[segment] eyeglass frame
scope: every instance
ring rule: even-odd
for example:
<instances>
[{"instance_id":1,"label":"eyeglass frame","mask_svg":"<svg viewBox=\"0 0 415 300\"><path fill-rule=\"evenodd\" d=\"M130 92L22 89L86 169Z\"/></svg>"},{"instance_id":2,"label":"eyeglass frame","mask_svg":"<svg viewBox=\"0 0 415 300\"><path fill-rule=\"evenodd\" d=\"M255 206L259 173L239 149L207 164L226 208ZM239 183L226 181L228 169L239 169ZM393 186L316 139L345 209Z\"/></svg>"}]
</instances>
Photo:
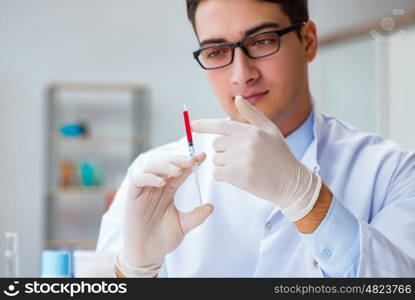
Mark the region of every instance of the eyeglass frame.
<instances>
[{"instance_id":1,"label":"eyeglass frame","mask_svg":"<svg viewBox=\"0 0 415 300\"><path fill-rule=\"evenodd\" d=\"M258 59L270 56L278 53L281 47L281 37L289 33L306 24L306 22L299 22L301 23L296 23L292 25L282 29L264 32L260 32L260 33L248 36L236 43L223 43L199 49L193 52L193 57L199 64L203 69L208 70L214 70L223 68L228 66L232 64L234 60L235 53L235 49L239 47L243 52L246 56L252 59ZM276 33L279 38L279 42L277 50L273 53L257 57L250 56L248 49L242 44L247 40L251 39L263 34L269 34L272 33ZM230 47L232 52L231 61L227 64L219 67L211 68L207 68L203 65L199 59L201 52L209 49L219 47L224 47L222 46Z\"/></svg>"}]
</instances>

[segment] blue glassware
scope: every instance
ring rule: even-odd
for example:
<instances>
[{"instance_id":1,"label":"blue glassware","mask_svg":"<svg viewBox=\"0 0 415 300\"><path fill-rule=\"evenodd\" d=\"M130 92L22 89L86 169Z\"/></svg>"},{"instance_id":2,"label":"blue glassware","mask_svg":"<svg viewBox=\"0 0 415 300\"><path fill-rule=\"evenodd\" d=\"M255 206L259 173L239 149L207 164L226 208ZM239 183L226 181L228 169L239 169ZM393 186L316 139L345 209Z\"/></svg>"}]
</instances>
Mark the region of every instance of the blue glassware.
<instances>
[{"instance_id":1,"label":"blue glassware","mask_svg":"<svg viewBox=\"0 0 415 300\"><path fill-rule=\"evenodd\" d=\"M91 163L87 161L83 161L80 165L80 169L82 184L87 187L91 187L95 185L95 169L92 163Z\"/></svg>"},{"instance_id":2,"label":"blue glassware","mask_svg":"<svg viewBox=\"0 0 415 300\"><path fill-rule=\"evenodd\" d=\"M72 256L71 251L63 250L44 250L42 252L41 273L41 277L72 277Z\"/></svg>"},{"instance_id":3,"label":"blue glassware","mask_svg":"<svg viewBox=\"0 0 415 300\"><path fill-rule=\"evenodd\" d=\"M66 137L78 137L82 136L86 133L86 129L84 125L75 123L69 123L71 124L66 124L61 127L60 130L61 134Z\"/></svg>"}]
</instances>

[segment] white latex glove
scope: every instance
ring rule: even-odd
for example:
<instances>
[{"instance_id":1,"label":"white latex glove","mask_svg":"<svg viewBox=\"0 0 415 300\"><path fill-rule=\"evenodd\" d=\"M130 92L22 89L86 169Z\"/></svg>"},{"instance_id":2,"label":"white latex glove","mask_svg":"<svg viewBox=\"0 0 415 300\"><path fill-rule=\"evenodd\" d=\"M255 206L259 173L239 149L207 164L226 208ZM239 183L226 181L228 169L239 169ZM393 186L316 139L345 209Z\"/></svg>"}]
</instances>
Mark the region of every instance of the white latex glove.
<instances>
[{"instance_id":1,"label":"white latex glove","mask_svg":"<svg viewBox=\"0 0 415 300\"><path fill-rule=\"evenodd\" d=\"M318 198L321 187L321 180L319 176L314 174L306 167L297 160L290 150L284 138L278 128L262 113L240 96L235 98L236 106L241 114L250 124L241 123L222 119L210 120L199 120L192 123L192 131L200 133L208 133L222 135L214 140L213 147L216 152L213 158L213 162L215 166L213 175L216 180L228 183L264 199L271 201L279 206L284 214L293 222L302 218L310 212Z\"/></svg>"},{"instance_id":2,"label":"white latex glove","mask_svg":"<svg viewBox=\"0 0 415 300\"><path fill-rule=\"evenodd\" d=\"M120 255L118 256L121 270L126 276L137 276L156 275L166 255L178 247L186 234L194 228L203 223L213 211L213 207L210 203L197 208L190 212L186 213L178 211L173 200L176 191L192 172L192 168L205 160L207 156L203 153L193 158L182 156L166 156L148 161L138 174L132 174L125 211L124 230L124 247Z\"/></svg>"}]
</instances>

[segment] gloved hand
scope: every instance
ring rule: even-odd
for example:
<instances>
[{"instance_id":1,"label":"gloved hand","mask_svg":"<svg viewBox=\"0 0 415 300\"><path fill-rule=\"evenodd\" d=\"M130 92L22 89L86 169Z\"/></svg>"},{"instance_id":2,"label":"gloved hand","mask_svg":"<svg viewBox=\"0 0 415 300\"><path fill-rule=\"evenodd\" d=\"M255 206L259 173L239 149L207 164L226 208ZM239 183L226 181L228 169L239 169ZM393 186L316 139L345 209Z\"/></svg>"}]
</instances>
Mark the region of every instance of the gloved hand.
<instances>
[{"instance_id":1,"label":"gloved hand","mask_svg":"<svg viewBox=\"0 0 415 300\"><path fill-rule=\"evenodd\" d=\"M262 113L244 99L238 95L235 99L236 106L241 114L250 124L241 123L222 119L218 120L199 120L192 123L192 131L200 133L209 133L222 135L214 140L213 147L216 152L213 158L213 162L215 166L213 175L216 180L228 183L264 199L271 201L279 206L284 214L293 222L297 221L307 215L313 207L319 195L321 187L321 180L319 176L314 174L306 167L297 160L290 150L284 138L278 128Z\"/></svg>"},{"instance_id":2,"label":"gloved hand","mask_svg":"<svg viewBox=\"0 0 415 300\"><path fill-rule=\"evenodd\" d=\"M157 274L166 255L178 247L186 234L194 228L203 223L213 211L213 207L210 203L197 208L190 212L186 213L178 211L173 200L176 191L192 172L192 168L205 160L206 155L202 153L193 158L182 156L167 156L149 160L138 174L132 174L125 210L124 227L124 247L117 259L122 272L128 276L147 276L152 277Z\"/></svg>"}]
</instances>

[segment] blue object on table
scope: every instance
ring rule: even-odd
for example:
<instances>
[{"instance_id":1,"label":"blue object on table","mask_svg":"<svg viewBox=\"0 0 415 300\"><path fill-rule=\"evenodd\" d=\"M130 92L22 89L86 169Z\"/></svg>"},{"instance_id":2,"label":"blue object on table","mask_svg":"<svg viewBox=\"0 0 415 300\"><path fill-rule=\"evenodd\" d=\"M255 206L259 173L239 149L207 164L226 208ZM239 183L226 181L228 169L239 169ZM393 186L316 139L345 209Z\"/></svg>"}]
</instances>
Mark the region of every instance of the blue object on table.
<instances>
[{"instance_id":1,"label":"blue object on table","mask_svg":"<svg viewBox=\"0 0 415 300\"><path fill-rule=\"evenodd\" d=\"M63 250L44 250L42 252L41 275L41 277L72 277L72 256L71 251Z\"/></svg>"},{"instance_id":2,"label":"blue object on table","mask_svg":"<svg viewBox=\"0 0 415 300\"><path fill-rule=\"evenodd\" d=\"M86 133L86 129L84 125L82 124L75 123L71 123L69 124L63 125L60 129L61 134L66 137L78 137L83 135Z\"/></svg>"},{"instance_id":3,"label":"blue object on table","mask_svg":"<svg viewBox=\"0 0 415 300\"><path fill-rule=\"evenodd\" d=\"M91 163L87 161L85 161L80 164L80 169L82 184L87 187L90 187L95 185L96 178L94 165Z\"/></svg>"}]
</instances>

